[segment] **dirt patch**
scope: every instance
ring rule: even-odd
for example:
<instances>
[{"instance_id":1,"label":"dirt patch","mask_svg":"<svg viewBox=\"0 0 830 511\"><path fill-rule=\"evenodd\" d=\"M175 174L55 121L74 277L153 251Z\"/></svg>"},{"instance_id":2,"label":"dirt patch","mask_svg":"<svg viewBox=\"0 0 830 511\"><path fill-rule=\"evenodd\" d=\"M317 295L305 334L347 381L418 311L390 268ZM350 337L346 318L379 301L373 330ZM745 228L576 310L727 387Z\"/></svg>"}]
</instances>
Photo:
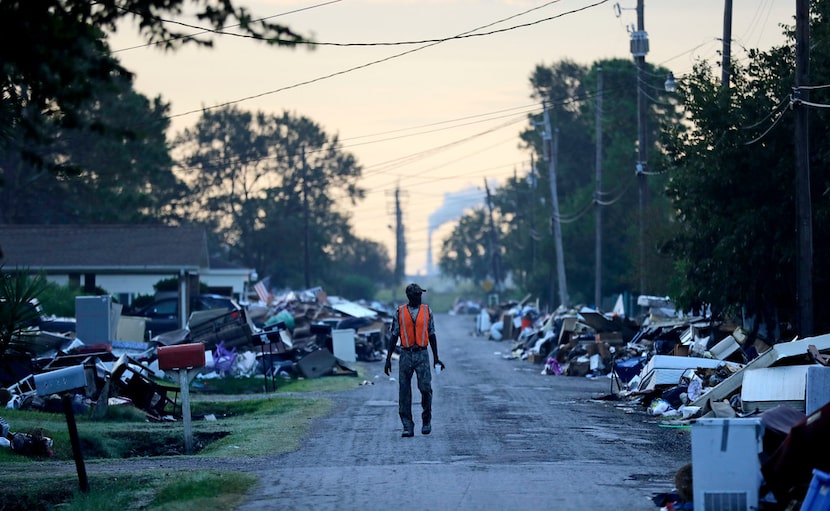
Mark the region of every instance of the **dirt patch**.
<instances>
[{"instance_id":1,"label":"dirt patch","mask_svg":"<svg viewBox=\"0 0 830 511\"><path fill-rule=\"evenodd\" d=\"M128 433L116 433L94 439L82 438L81 447L85 458L127 458L181 455L185 454L184 440L181 432L130 432ZM193 453L198 453L212 443L229 435L227 431L219 432L199 432L193 434Z\"/></svg>"}]
</instances>

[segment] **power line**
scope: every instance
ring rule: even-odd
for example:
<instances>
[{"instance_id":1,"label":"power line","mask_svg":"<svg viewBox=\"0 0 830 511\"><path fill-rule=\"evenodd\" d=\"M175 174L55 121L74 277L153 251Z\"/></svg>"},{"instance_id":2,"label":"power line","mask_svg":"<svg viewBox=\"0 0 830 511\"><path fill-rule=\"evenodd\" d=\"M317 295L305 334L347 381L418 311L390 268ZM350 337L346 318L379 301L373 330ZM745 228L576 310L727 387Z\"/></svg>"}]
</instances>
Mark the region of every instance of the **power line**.
<instances>
[{"instance_id":1,"label":"power line","mask_svg":"<svg viewBox=\"0 0 830 511\"><path fill-rule=\"evenodd\" d=\"M395 133L403 131L407 131L417 129L427 128L440 125L472 119L489 115L493 115L508 112L512 112L518 110L526 110L528 112L535 112L539 110L538 104L533 104L516 107L480 114L475 114L454 119L429 123L413 127L396 129L383 132L376 134L361 135L344 139L342 140L354 140L362 138L367 138Z\"/></svg>"},{"instance_id":2,"label":"power line","mask_svg":"<svg viewBox=\"0 0 830 511\"><path fill-rule=\"evenodd\" d=\"M634 179L630 179L619 188L613 198L606 200L595 199L595 202L601 206L609 206L614 204L622 199L622 198L630 188L636 181L636 176L632 174L634 177ZM602 192L599 194L608 194Z\"/></svg>"},{"instance_id":3,"label":"power line","mask_svg":"<svg viewBox=\"0 0 830 511\"><path fill-rule=\"evenodd\" d=\"M757 137L747 142L743 143L743 145L751 145L761 140L777 126L785 116L784 113L788 110L782 110L781 112L769 127L761 134Z\"/></svg>"},{"instance_id":4,"label":"power line","mask_svg":"<svg viewBox=\"0 0 830 511\"><path fill-rule=\"evenodd\" d=\"M180 25L189 28L193 28L199 30L199 32L187 35L182 35L140 45L110 51L110 54L118 53L151 46L155 46L168 43L182 39L188 39L208 33L214 33L226 35L231 35L242 36L242 34L225 34L221 31L228 28L240 27L239 23L225 26L218 30L192 25L172 20L168 20L157 16L151 16L160 22ZM260 18L250 21L250 23L254 23L266 21L274 18L297 13L340 2L343 0L331 0L326 2ZM119 9L137 15L141 14L124 8L115 6Z\"/></svg>"},{"instance_id":5,"label":"power line","mask_svg":"<svg viewBox=\"0 0 830 511\"><path fill-rule=\"evenodd\" d=\"M601 0L596 3L542 19L513 26L480 33L467 33L449 37L441 38L407 41L385 42L359 43L310 42L299 44L306 44L314 46L334 46L343 47L366 46L391 46L436 43L440 43L452 40L458 40L476 37L483 37L525 28L556 19L560 18L566 15L577 13L597 6L607 2L609 0ZM561 1L563 0L555 0L543 5L513 16L493 23L488 26L494 25ZM479 30L487 26L476 29L474 30Z\"/></svg>"},{"instance_id":6,"label":"power line","mask_svg":"<svg viewBox=\"0 0 830 511\"><path fill-rule=\"evenodd\" d=\"M385 172L406 164L413 159L418 159L445 151L450 148L491 133L509 126L525 119L524 118L517 120L513 120L498 126L443 145L394 159L377 165L372 167L380 167L380 169L366 175L371 175Z\"/></svg>"},{"instance_id":7,"label":"power line","mask_svg":"<svg viewBox=\"0 0 830 511\"><path fill-rule=\"evenodd\" d=\"M415 136L423 135L456 128L468 126L479 123L502 119L507 116L499 116L451 126L446 126L442 128L405 135L356 144L344 144L343 142L365 138L378 136L382 136L386 133L394 133L461 121L474 118L522 109L527 109L527 106L523 106L486 113L469 116L417 126L409 128L405 128L372 134L342 139L334 147L340 150L346 150L355 147L372 143L380 143ZM229 163L245 165L268 160L280 161L283 157L272 155L265 155L259 158L243 159L238 159ZM312 155L318 152L328 150L326 149L316 149L314 150L308 150L307 154ZM218 157L214 160L208 160L202 164L208 164L217 161L226 161ZM189 170L199 167L189 166L180 166L180 170ZM533 105L533 108L523 113L532 113L538 109L538 105ZM504 127L514 123L514 121L501 126Z\"/></svg>"},{"instance_id":8,"label":"power line","mask_svg":"<svg viewBox=\"0 0 830 511\"><path fill-rule=\"evenodd\" d=\"M297 88L362 69L398 58L442 43L446 41L459 38L504 21L504 19L475 28L452 37L436 40L415 48L356 66L322 76L242 98L221 103L208 107L204 107L168 116L169 119L185 116L227 106L238 103ZM548 21L589 9L607 2L609 0L600 0L592 4L556 15L540 21Z\"/></svg>"},{"instance_id":9,"label":"power line","mask_svg":"<svg viewBox=\"0 0 830 511\"><path fill-rule=\"evenodd\" d=\"M830 104L825 104L812 102L801 99L796 102L800 104L816 108L830 108Z\"/></svg>"},{"instance_id":10,"label":"power line","mask_svg":"<svg viewBox=\"0 0 830 511\"><path fill-rule=\"evenodd\" d=\"M357 47L400 46L443 43L447 41L489 36L529 27L560 18L566 15L580 12L605 3L610 0L602 0L586 6L545 18L509 27L483 32L478 31L513 19L562 1L563 0L553 0L544 4L496 21L461 34L440 38L400 41L378 42L323 42L310 40L296 41L297 45L314 46ZM247 39L262 40L270 40L257 34L243 34L235 32L228 32L223 29L241 26L237 24L216 29L190 24L179 21L155 17L159 21L199 30L198 33L171 39L164 42L184 38L188 38L207 33ZM304 8L278 15L260 19L254 21L259 21L308 9ZM121 9L136 14L132 11Z\"/></svg>"},{"instance_id":11,"label":"power line","mask_svg":"<svg viewBox=\"0 0 830 511\"><path fill-rule=\"evenodd\" d=\"M770 112L761 120L749 126L744 127L740 128L746 130L756 128L766 121L774 115L778 115L788 104L789 106L790 98L786 97Z\"/></svg>"},{"instance_id":12,"label":"power line","mask_svg":"<svg viewBox=\"0 0 830 511\"><path fill-rule=\"evenodd\" d=\"M830 88L830 84L826 84L822 85L816 85L812 86L802 85L794 87L795 90L817 90L826 88Z\"/></svg>"}]
</instances>

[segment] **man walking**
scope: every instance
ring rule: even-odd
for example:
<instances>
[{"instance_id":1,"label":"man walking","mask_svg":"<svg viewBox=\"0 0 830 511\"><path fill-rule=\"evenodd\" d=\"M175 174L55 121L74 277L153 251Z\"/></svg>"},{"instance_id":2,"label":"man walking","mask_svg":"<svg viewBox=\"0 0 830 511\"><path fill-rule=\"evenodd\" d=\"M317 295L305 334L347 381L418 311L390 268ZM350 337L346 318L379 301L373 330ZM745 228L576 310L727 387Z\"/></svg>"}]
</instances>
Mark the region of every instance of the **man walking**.
<instances>
[{"instance_id":1,"label":"man walking","mask_svg":"<svg viewBox=\"0 0 830 511\"><path fill-rule=\"evenodd\" d=\"M405 288L408 304L399 307L393 319L384 372L388 376L391 372L391 358L397 344L398 337L401 341L401 354L399 360L399 413L403 428L402 437L414 437L414 422L412 416L412 394L411 381L414 372L417 377L417 385L421 394L422 416L422 434L427 435L431 433L432 402L431 375L427 345L431 348L434 367L444 369L444 363L438 358L437 343L432 312L428 305L422 303L421 296L427 291L416 284L412 283Z\"/></svg>"}]
</instances>

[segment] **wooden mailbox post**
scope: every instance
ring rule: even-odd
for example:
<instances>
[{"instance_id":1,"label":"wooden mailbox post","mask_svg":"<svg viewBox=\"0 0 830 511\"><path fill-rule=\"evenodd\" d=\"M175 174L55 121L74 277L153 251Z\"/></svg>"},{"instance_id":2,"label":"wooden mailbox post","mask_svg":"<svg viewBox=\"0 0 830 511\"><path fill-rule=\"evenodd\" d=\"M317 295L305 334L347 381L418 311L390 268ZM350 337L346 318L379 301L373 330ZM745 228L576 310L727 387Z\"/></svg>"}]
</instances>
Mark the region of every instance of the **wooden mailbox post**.
<instances>
[{"instance_id":1,"label":"wooden mailbox post","mask_svg":"<svg viewBox=\"0 0 830 511\"><path fill-rule=\"evenodd\" d=\"M94 378L90 371L87 371L83 365L77 365L34 375L35 386L38 396L46 396L60 393L65 415L79 481L80 490L85 493L89 491L89 486L83 456L80 445L72 403L73 399L70 391L94 385Z\"/></svg>"},{"instance_id":2,"label":"wooden mailbox post","mask_svg":"<svg viewBox=\"0 0 830 511\"><path fill-rule=\"evenodd\" d=\"M158 362L160 370L178 370L182 401L182 413L184 428L184 441L186 454L191 454L193 449L193 442L191 424L191 416L189 398L190 371L202 368L205 364L205 347L203 343L186 344L158 347Z\"/></svg>"}]
</instances>

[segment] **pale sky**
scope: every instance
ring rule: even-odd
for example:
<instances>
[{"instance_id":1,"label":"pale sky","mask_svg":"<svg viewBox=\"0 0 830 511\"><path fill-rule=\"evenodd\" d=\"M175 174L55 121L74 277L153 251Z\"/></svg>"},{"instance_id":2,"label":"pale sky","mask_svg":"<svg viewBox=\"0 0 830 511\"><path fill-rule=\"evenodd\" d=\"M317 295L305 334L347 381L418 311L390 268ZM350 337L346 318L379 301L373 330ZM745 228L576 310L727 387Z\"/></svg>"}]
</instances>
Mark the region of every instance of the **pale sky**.
<instances>
[{"instance_id":1,"label":"pale sky","mask_svg":"<svg viewBox=\"0 0 830 511\"><path fill-rule=\"evenodd\" d=\"M429 224L441 224L432 236L433 260L462 208L482 201L485 180L494 188L514 173L525 175L530 165L530 153L519 149L518 133L526 127L526 114L541 108L530 97L529 77L536 65L549 65L566 58L588 66L604 58L631 59L628 28L636 25L636 0L603 1L599 0L234 0L257 17L268 17L318 41L330 43L390 43L452 38L483 26L478 33L502 30L491 35L453 39L436 44L353 46L318 46L313 50L272 48L245 38L214 36L214 49L187 48L167 53L140 45L133 28L125 25L110 43L123 65L136 74L136 89L151 97L159 95L171 103L173 134L197 122L201 108L232 102L241 109L279 114L286 111L312 119L329 135L339 134L343 151L353 153L362 167L367 198L358 208L348 207L357 235L385 244L394 261L394 189L400 186L408 251L407 274L422 274L426 271ZM646 61L669 68L678 77L690 71L696 59L716 59L723 28L724 0L646 0L643 23L651 44ZM767 49L784 43L780 23L794 24L794 0L733 0L732 59L741 61L747 48ZM180 21L199 24L185 16Z\"/></svg>"}]
</instances>

